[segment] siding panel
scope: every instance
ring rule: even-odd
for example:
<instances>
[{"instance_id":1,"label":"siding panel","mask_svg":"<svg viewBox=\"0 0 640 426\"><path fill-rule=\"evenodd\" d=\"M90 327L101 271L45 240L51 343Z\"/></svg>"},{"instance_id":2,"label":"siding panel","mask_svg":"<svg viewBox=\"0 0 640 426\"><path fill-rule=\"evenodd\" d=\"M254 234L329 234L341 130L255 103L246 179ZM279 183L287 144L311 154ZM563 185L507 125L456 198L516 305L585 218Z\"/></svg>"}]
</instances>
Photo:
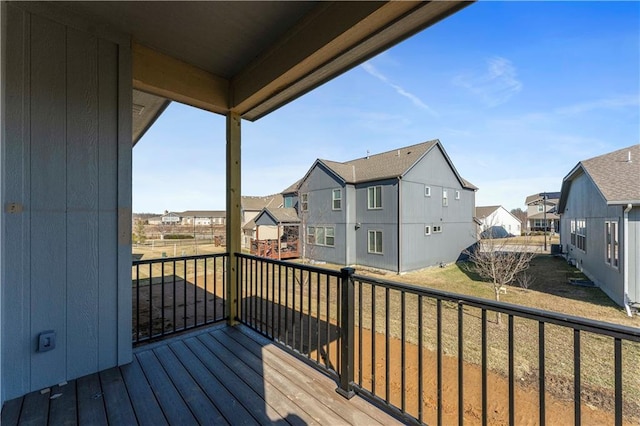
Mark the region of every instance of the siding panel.
<instances>
[{"instance_id":1,"label":"siding panel","mask_svg":"<svg viewBox=\"0 0 640 426\"><path fill-rule=\"evenodd\" d=\"M2 335L1 340L12 344L2 344L2 395L4 400L19 396L30 389L30 354L32 350L29 309L30 303L29 272L29 260L30 220L29 193L24 189L29 187L29 170L30 164L27 160L30 152L29 103L29 16L21 10L8 3L3 3L7 17L6 37L11 41L6 43L6 57L12 61L6 61L5 110L5 132L3 136L2 155L3 206L7 203L20 203L23 207L22 213L10 214L3 213L2 234L2 250L3 262L0 272L2 276Z\"/></svg>"},{"instance_id":2,"label":"siding panel","mask_svg":"<svg viewBox=\"0 0 640 426\"><path fill-rule=\"evenodd\" d=\"M31 389L37 389L66 380L66 279L66 143L66 109L65 30L63 26L36 16L31 16L31 91L30 95L31 119L31 204L32 208L31 225L31 330L33 351L36 347L38 333L51 329L57 332L56 349L42 353L33 353L31 357Z\"/></svg>"},{"instance_id":3,"label":"siding panel","mask_svg":"<svg viewBox=\"0 0 640 426\"><path fill-rule=\"evenodd\" d=\"M117 92L118 52L117 45L100 39L98 57L98 80L99 84L98 105L98 156L99 160L98 167L98 219L99 223L98 236L99 264L98 268L99 306L98 330L99 334L98 367L103 369L117 365L117 312L118 308L117 297L118 286L117 277L117 172L117 115L118 99Z\"/></svg>"},{"instance_id":4,"label":"siding panel","mask_svg":"<svg viewBox=\"0 0 640 426\"><path fill-rule=\"evenodd\" d=\"M67 337L70 350L67 359L67 370L70 377L79 377L96 371L98 363L98 263L98 153L97 134L98 130L97 113L98 108L97 91L97 39L69 28L67 32L67 162L68 166L67 189L67 294L74 301L67 306Z\"/></svg>"}]
</instances>

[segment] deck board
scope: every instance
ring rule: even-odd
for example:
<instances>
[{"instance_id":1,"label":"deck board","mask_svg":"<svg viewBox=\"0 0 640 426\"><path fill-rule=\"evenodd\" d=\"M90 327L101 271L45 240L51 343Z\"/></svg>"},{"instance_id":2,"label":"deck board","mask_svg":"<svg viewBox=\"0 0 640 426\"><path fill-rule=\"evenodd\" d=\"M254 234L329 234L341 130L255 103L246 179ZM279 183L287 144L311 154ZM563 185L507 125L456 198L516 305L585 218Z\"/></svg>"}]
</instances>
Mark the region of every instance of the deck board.
<instances>
[{"instance_id":1,"label":"deck board","mask_svg":"<svg viewBox=\"0 0 640 426\"><path fill-rule=\"evenodd\" d=\"M131 364L83 377L64 386L54 386L49 393L34 392L4 404L1 418L3 426L20 424L51 425L138 424L156 426L166 425L227 424L336 425L355 424L359 425L398 424L397 420L357 397L348 401L335 392L336 382L284 351L262 336L246 327L225 327L215 326L139 347L134 350L134 358Z\"/></svg>"},{"instance_id":2,"label":"deck board","mask_svg":"<svg viewBox=\"0 0 640 426\"><path fill-rule=\"evenodd\" d=\"M111 368L100 373L100 378L104 394L105 405L107 413L107 417L109 424L116 424L120 425L131 424L136 424L136 419L135 414L130 400L127 393L125 384L120 371L118 368Z\"/></svg>"},{"instance_id":3,"label":"deck board","mask_svg":"<svg viewBox=\"0 0 640 426\"><path fill-rule=\"evenodd\" d=\"M76 425L78 421L77 418L77 404L76 381L70 381L69 383L63 386L58 385L51 388L50 404L49 417L49 423L59 425Z\"/></svg>"}]
</instances>

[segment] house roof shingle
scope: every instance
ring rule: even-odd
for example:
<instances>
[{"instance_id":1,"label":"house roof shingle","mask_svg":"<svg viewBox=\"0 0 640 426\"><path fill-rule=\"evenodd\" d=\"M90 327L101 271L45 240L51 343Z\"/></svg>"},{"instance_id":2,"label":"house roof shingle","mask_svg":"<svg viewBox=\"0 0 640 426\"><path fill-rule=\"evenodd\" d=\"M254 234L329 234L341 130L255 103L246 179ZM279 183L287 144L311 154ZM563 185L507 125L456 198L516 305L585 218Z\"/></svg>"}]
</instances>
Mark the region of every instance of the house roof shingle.
<instances>
[{"instance_id":1,"label":"house roof shingle","mask_svg":"<svg viewBox=\"0 0 640 426\"><path fill-rule=\"evenodd\" d=\"M266 207L270 207L275 208L280 207L283 203L283 199L282 194L271 194L273 195L261 196L242 196L241 203L242 201L242 210L248 210L259 211Z\"/></svg>"},{"instance_id":2,"label":"house roof shingle","mask_svg":"<svg viewBox=\"0 0 640 426\"><path fill-rule=\"evenodd\" d=\"M430 150L435 146L440 144L438 140L429 141L405 147L344 162L339 162L319 159L318 161L326 166L347 183L355 184L356 183L395 178L403 175L425 155ZM455 173L459 178L463 187L469 189L478 189L474 185L459 176L457 172L447 157L448 160ZM446 153L442 150L442 151L446 158Z\"/></svg>"},{"instance_id":3,"label":"house roof shingle","mask_svg":"<svg viewBox=\"0 0 640 426\"><path fill-rule=\"evenodd\" d=\"M299 223L300 219L297 214L296 210L293 208L265 208L264 211L271 215L275 219L277 223Z\"/></svg>"},{"instance_id":4,"label":"house roof shingle","mask_svg":"<svg viewBox=\"0 0 640 426\"><path fill-rule=\"evenodd\" d=\"M483 218L487 217L501 207L498 205L496 206L479 206L475 208L475 217L479 218Z\"/></svg>"},{"instance_id":5,"label":"house roof shingle","mask_svg":"<svg viewBox=\"0 0 640 426\"><path fill-rule=\"evenodd\" d=\"M544 196L546 195L546 204L557 204L560 198L561 192L542 192L544 193L539 193L531 195L526 197L525 204L528 205L534 205L542 201Z\"/></svg>"},{"instance_id":6,"label":"house roof shingle","mask_svg":"<svg viewBox=\"0 0 640 426\"><path fill-rule=\"evenodd\" d=\"M618 202L623 203L640 201L640 144L621 149L613 152L585 160L580 163L586 172L594 182L604 197L607 202Z\"/></svg>"}]
</instances>

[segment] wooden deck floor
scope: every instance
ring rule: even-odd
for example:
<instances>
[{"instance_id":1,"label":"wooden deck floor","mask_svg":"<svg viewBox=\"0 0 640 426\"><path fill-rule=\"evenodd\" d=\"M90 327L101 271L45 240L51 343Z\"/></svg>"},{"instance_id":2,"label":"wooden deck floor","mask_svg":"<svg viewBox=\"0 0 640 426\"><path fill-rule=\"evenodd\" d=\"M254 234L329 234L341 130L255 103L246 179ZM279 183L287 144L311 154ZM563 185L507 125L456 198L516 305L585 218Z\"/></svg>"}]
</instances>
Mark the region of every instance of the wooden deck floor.
<instances>
[{"instance_id":1,"label":"wooden deck floor","mask_svg":"<svg viewBox=\"0 0 640 426\"><path fill-rule=\"evenodd\" d=\"M108 370L72 381L65 385L52 387L48 393L36 392L8 402L2 408L1 426L21 424L46 425L78 424L83 425L159 425L231 424L330 425L347 424L368 425L400 423L358 397L347 401L335 392L335 382L279 348L246 327L218 326L138 348L134 352L134 361L129 365Z\"/></svg>"}]
</instances>

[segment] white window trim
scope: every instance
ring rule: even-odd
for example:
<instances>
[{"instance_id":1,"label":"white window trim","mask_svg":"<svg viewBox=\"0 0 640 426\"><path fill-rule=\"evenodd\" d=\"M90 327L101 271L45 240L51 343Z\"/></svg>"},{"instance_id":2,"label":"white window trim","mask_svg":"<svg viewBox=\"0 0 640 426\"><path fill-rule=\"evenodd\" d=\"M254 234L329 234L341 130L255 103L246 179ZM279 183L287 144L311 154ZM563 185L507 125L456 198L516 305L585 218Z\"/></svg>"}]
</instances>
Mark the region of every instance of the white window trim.
<instances>
[{"instance_id":1,"label":"white window trim","mask_svg":"<svg viewBox=\"0 0 640 426\"><path fill-rule=\"evenodd\" d=\"M441 233L442 231L442 225L432 225L433 233Z\"/></svg>"},{"instance_id":2,"label":"white window trim","mask_svg":"<svg viewBox=\"0 0 640 426\"><path fill-rule=\"evenodd\" d=\"M307 226L307 244L311 245L327 247L335 247L335 226L327 226L321 225L323 226ZM333 244L326 244L327 236L327 230L331 228L333 236L331 236L334 240ZM318 241L318 229L322 230L321 232L323 237L323 241L321 242ZM313 242L309 242L309 236L313 236ZM313 229L313 233L310 232L311 229Z\"/></svg>"},{"instance_id":3,"label":"white window trim","mask_svg":"<svg viewBox=\"0 0 640 426\"><path fill-rule=\"evenodd\" d=\"M300 207L301 211L305 212L308 211L308 193L302 193L300 196Z\"/></svg>"},{"instance_id":4,"label":"white window trim","mask_svg":"<svg viewBox=\"0 0 640 426\"><path fill-rule=\"evenodd\" d=\"M460 192L461 191L457 190L455 192L455 200L460 200Z\"/></svg>"},{"instance_id":5,"label":"white window trim","mask_svg":"<svg viewBox=\"0 0 640 426\"><path fill-rule=\"evenodd\" d=\"M425 186L425 197L431 197L431 187L429 186Z\"/></svg>"},{"instance_id":6,"label":"white window trim","mask_svg":"<svg viewBox=\"0 0 640 426\"><path fill-rule=\"evenodd\" d=\"M367 189L367 209L370 210L379 210L383 208L382 205L382 187L381 185L378 185L374 186L369 186ZM378 203L374 203L374 205L372 208L371 198L371 195L373 189L374 199L373 201L378 201L380 202ZM380 199L378 200L377 199L375 195L376 193L376 188L380 188ZM376 206L375 204L379 204L379 206Z\"/></svg>"},{"instance_id":7,"label":"white window trim","mask_svg":"<svg viewBox=\"0 0 640 426\"><path fill-rule=\"evenodd\" d=\"M337 211L342 210L342 190L343 189L340 188L336 189L332 189L332 210ZM336 208L334 202L339 201L340 206ZM337 191L338 195L339 194L338 198L335 197Z\"/></svg>"},{"instance_id":8,"label":"white window trim","mask_svg":"<svg viewBox=\"0 0 640 426\"><path fill-rule=\"evenodd\" d=\"M581 251L586 253L587 235L588 235L587 228L587 223L586 219L576 219L576 248ZM585 233L580 233L581 227L578 225L582 223L584 224L583 228ZM579 245L580 237L582 237L583 243Z\"/></svg>"},{"instance_id":9,"label":"white window trim","mask_svg":"<svg viewBox=\"0 0 640 426\"><path fill-rule=\"evenodd\" d=\"M382 242L383 232L382 230L378 230L374 229L372 230L368 230L367 237L367 250L369 254L374 254L383 255L384 253ZM380 243L381 251L379 252L375 251L371 251L370 238L372 237L370 237L372 233L379 233L380 235ZM377 238L376 236L376 240L374 245L377 245Z\"/></svg>"},{"instance_id":10,"label":"white window trim","mask_svg":"<svg viewBox=\"0 0 640 426\"><path fill-rule=\"evenodd\" d=\"M425 236L427 236L431 235L431 228L433 228L429 225L425 225Z\"/></svg>"},{"instance_id":11,"label":"white window trim","mask_svg":"<svg viewBox=\"0 0 640 426\"><path fill-rule=\"evenodd\" d=\"M443 189L442 196L442 205L443 207L447 207L448 205L448 193L446 189Z\"/></svg>"}]
</instances>

